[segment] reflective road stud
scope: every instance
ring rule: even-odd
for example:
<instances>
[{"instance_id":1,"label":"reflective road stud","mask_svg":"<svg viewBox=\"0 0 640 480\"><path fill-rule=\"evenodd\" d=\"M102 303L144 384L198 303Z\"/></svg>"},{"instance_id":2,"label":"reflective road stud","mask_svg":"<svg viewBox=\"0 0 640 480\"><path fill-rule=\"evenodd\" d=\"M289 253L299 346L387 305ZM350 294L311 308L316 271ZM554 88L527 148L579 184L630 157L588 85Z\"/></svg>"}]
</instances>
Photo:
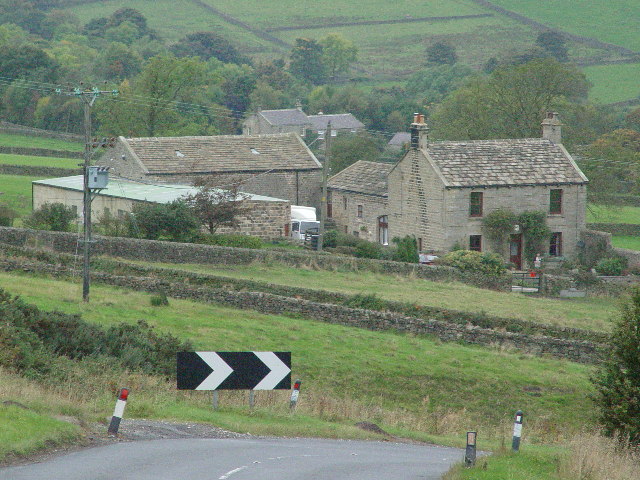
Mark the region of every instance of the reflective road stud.
<instances>
[{"instance_id":1,"label":"reflective road stud","mask_svg":"<svg viewBox=\"0 0 640 480\"><path fill-rule=\"evenodd\" d=\"M477 432L467 432L467 442L465 454L465 459L464 459L466 467L471 467L475 465L476 459L476 446Z\"/></svg>"},{"instance_id":2,"label":"reflective road stud","mask_svg":"<svg viewBox=\"0 0 640 480\"><path fill-rule=\"evenodd\" d=\"M294 410L297 404L298 399L301 385L301 380L297 379L294 384L294 385L291 396L290 403L290 410Z\"/></svg>"},{"instance_id":3,"label":"reflective road stud","mask_svg":"<svg viewBox=\"0 0 640 480\"><path fill-rule=\"evenodd\" d=\"M519 410L516 414L515 419L513 434L513 438L512 447L513 451L515 452L519 451L520 441L522 429L523 417L523 412Z\"/></svg>"},{"instance_id":4,"label":"reflective road stud","mask_svg":"<svg viewBox=\"0 0 640 480\"><path fill-rule=\"evenodd\" d=\"M119 427L124 411L129 392L129 390L123 387L120 392L110 424L108 428L108 433L112 435L117 435Z\"/></svg>"}]
</instances>

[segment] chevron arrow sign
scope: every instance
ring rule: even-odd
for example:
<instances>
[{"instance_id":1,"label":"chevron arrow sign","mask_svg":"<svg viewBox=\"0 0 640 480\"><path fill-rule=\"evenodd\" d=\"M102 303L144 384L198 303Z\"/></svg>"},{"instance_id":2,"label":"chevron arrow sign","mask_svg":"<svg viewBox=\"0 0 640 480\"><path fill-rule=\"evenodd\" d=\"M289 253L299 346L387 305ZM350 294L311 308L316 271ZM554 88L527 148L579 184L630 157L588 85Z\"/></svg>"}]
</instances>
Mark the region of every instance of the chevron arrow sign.
<instances>
[{"instance_id":1,"label":"chevron arrow sign","mask_svg":"<svg viewBox=\"0 0 640 480\"><path fill-rule=\"evenodd\" d=\"M291 389L291 352L178 352L177 357L177 389L182 390L258 390Z\"/></svg>"}]
</instances>

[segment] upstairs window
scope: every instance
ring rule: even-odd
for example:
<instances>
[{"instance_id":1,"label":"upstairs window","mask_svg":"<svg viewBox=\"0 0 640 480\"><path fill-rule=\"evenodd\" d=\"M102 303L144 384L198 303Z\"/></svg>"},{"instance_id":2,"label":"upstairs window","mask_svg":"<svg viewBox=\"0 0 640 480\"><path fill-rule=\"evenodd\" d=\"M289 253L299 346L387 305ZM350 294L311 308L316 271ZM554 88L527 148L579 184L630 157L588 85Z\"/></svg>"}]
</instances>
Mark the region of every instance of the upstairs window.
<instances>
[{"instance_id":1,"label":"upstairs window","mask_svg":"<svg viewBox=\"0 0 640 480\"><path fill-rule=\"evenodd\" d=\"M470 197L470 204L469 215L472 217L481 217L483 214L483 192L471 192Z\"/></svg>"},{"instance_id":2,"label":"upstairs window","mask_svg":"<svg viewBox=\"0 0 640 480\"><path fill-rule=\"evenodd\" d=\"M549 214L562 214L562 203L563 189L551 189L550 192L550 201Z\"/></svg>"},{"instance_id":3,"label":"upstairs window","mask_svg":"<svg viewBox=\"0 0 640 480\"><path fill-rule=\"evenodd\" d=\"M358 205L357 208L357 216L358 218L362 218L363 216L363 207L362 205Z\"/></svg>"}]
</instances>

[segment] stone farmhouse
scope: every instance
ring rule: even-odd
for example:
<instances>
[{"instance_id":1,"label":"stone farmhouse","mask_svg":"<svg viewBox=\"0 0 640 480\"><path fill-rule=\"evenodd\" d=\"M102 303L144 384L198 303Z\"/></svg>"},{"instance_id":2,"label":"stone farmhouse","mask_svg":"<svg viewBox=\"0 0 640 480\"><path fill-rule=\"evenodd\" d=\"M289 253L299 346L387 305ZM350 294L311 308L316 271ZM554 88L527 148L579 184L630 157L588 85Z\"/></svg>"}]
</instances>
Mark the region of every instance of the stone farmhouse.
<instances>
[{"instance_id":1,"label":"stone farmhouse","mask_svg":"<svg viewBox=\"0 0 640 480\"><path fill-rule=\"evenodd\" d=\"M325 131L330 121L333 131L347 133L356 133L366 126L350 113L340 114L328 114L306 115L302 110L302 106L292 109L270 110L260 110L248 116L243 123L243 135L253 135L295 132L304 137L308 132L317 133Z\"/></svg>"},{"instance_id":2,"label":"stone farmhouse","mask_svg":"<svg viewBox=\"0 0 640 480\"><path fill-rule=\"evenodd\" d=\"M295 205L320 206L322 166L297 133L275 134L250 136L234 135L136 138L119 137L115 146L106 150L98 163L102 166L108 166L112 175L127 179L158 184L166 183L192 185L195 178L202 177L210 179L214 185L223 188L234 185L242 192L283 199Z\"/></svg>"},{"instance_id":3,"label":"stone farmhouse","mask_svg":"<svg viewBox=\"0 0 640 480\"><path fill-rule=\"evenodd\" d=\"M97 193L92 203L93 220L100 221L100 217L108 213L116 217L121 217L130 212L136 203L169 203L199 191L194 187L170 184L156 185L128 181L112 176L106 188ZM251 194L238 194L248 212L237 217L238 228L219 227L216 233L234 233L252 235L267 239L284 236L290 222L290 203L286 200ZM62 203L73 208L76 213L81 215L83 210L83 175L40 180L32 182L34 211L47 203Z\"/></svg>"},{"instance_id":4,"label":"stone farmhouse","mask_svg":"<svg viewBox=\"0 0 640 480\"><path fill-rule=\"evenodd\" d=\"M525 263L523 256L525 238L516 224L502 245L491 242L483 230L483 217L496 210L506 208L517 214L526 211L543 211L547 213L547 223L552 233L548 246L541 254L548 256L570 256L576 253L580 232L585 229L586 195L587 179L561 143L561 123L553 112L542 122L543 138L470 141L429 141L428 128L419 114L411 127L411 146L406 155L392 167L366 165L372 162L360 162L330 178L331 212L337 225L347 231L384 244L391 238L409 235L416 237L420 251L448 252L455 246L478 251L495 251L521 269ZM372 187L371 177L377 178L376 188Z\"/></svg>"}]
</instances>

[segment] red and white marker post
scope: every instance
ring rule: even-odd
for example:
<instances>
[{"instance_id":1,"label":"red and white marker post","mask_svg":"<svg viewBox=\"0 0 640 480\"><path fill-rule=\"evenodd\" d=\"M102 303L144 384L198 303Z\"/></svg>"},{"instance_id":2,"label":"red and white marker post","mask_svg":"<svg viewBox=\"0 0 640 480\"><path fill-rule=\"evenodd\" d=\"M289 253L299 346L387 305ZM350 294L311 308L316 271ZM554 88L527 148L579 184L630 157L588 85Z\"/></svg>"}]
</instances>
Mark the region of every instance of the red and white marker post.
<instances>
[{"instance_id":1,"label":"red and white marker post","mask_svg":"<svg viewBox=\"0 0 640 480\"><path fill-rule=\"evenodd\" d=\"M129 389L123 387L120 391L109 427L108 428L108 433L112 435L117 435L120 423L123 416L126 404L127 398L128 400Z\"/></svg>"},{"instance_id":2,"label":"red and white marker post","mask_svg":"<svg viewBox=\"0 0 640 480\"><path fill-rule=\"evenodd\" d=\"M290 411L293 411L296 407L298 399L301 386L301 380L297 379L294 384L294 386L291 394L290 405Z\"/></svg>"}]
</instances>

